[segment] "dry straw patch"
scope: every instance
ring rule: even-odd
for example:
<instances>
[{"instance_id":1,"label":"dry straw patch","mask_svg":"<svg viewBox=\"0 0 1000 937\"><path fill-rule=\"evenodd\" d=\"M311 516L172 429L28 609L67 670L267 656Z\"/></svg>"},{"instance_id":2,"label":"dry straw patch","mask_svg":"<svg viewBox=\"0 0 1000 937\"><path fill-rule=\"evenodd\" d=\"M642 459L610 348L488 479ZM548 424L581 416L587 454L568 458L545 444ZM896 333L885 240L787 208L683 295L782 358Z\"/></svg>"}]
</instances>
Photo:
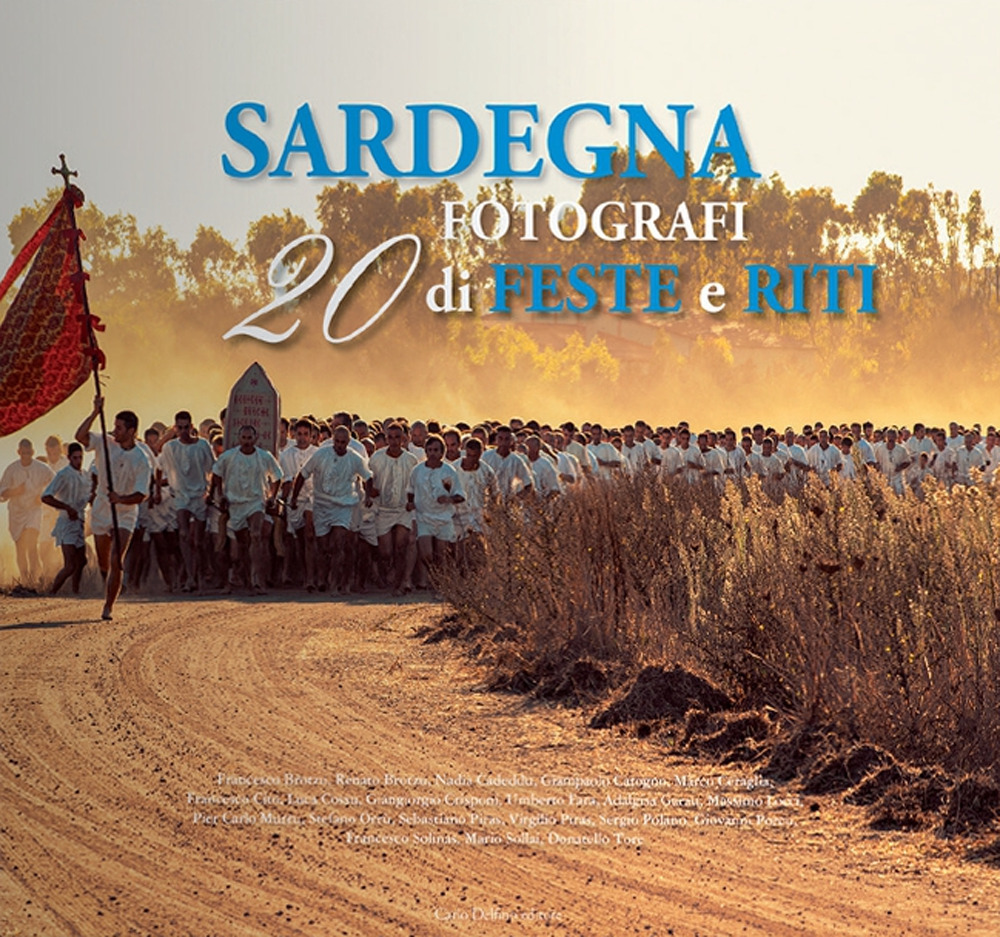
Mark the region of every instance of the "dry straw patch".
<instances>
[{"instance_id":1,"label":"dry straw patch","mask_svg":"<svg viewBox=\"0 0 1000 937\"><path fill-rule=\"evenodd\" d=\"M983 770L1000 782L1000 501L996 488L941 490L929 485L926 500L894 497L880 476L871 475L859 482L824 487L812 478L797 497L764 490L758 482L729 487L721 497L711 485L663 484L653 476L588 485L553 502L518 501L494 507L482 561L439 571L438 585L464 622L477 631L477 652L492 668L494 685L583 697L610 689L649 664L678 663L714 681L744 709L774 708L801 726L825 726L846 742L878 745L903 762L940 765L954 775Z\"/></svg>"}]
</instances>

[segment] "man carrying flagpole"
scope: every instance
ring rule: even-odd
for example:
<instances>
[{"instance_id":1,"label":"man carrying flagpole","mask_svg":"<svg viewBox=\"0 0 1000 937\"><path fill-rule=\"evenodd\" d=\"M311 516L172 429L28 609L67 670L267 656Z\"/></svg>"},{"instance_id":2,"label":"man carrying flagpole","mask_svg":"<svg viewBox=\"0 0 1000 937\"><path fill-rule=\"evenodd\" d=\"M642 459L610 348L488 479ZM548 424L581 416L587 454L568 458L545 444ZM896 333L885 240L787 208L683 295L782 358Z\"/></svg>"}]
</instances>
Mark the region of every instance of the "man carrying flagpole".
<instances>
[{"instance_id":1,"label":"man carrying flagpole","mask_svg":"<svg viewBox=\"0 0 1000 937\"><path fill-rule=\"evenodd\" d=\"M27 273L0 326L0 437L9 435L51 410L68 397L92 375L97 394L95 411L76 434L85 445L99 439L98 461L102 471L99 488L99 503L110 519L103 534L105 558L101 566L105 569L114 545L114 571L108 576L106 599L102 617L108 621L121 584L122 557L135 521L127 527L124 538L118 535L116 513L118 503L128 509L140 503L149 483L149 468L142 450L133 452L137 418L127 410L118 415L113 438L106 434L98 370L104 366L104 357L97 344L95 332L104 330L97 317L91 314L86 289L87 273L83 270L80 247L83 234L77 227L75 209L83 205L84 194L68 180L78 173L68 168L64 155L60 154L60 167L50 170L64 179L64 193L44 222L18 253L12 265L0 281L0 300L26 269ZM125 478L124 496L115 495L111 470L116 460L131 464L137 455L146 463L142 482L132 486L130 475ZM109 438L122 440L115 458L111 457ZM90 426L99 413L102 433L90 434Z\"/></svg>"},{"instance_id":2,"label":"man carrying flagpole","mask_svg":"<svg viewBox=\"0 0 1000 937\"><path fill-rule=\"evenodd\" d=\"M110 434L91 432L91 426L103 409L103 397L96 396L92 411L75 432L75 439L87 449L95 452L98 476L98 485L91 516L91 529L94 535L98 562L106 587L102 620L111 620L114 604L120 592L124 559L138 516L138 507L149 494L149 482L152 470L146 454L136 443L138 416L130 410L120 411L115 417L113 430ZM113 478L117 491L108 483Z\"/></svg>"}]
</instances>

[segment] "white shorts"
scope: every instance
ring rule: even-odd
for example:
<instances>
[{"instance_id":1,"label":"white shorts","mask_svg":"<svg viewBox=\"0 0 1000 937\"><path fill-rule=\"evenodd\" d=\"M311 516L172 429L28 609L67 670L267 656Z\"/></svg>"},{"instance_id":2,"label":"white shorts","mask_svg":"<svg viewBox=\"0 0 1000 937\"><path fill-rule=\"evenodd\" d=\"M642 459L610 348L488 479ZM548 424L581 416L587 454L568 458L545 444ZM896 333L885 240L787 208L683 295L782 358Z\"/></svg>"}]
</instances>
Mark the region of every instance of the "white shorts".
<instances>
[{"instance_id":1,"label":"white shorts","mask_svg":"<svg viewBox=\"0 0 1000 937\"><path fill-rule=\"evenodd\" d=\"M262 501L251 501L249 502L229 502L229 512L227 532L232 534L248 527L250 517L257 513L264 513L264 506Z\"/></svg>"},{"instance_id":2,"label":"white shorts","mask_svg":"<svg viewBox=\"0 0 1000 937\"><path fill-rule=\"evenodd\" d=\"M207 518L207 506L203 495L196 497L189 496L182 493L175 492L174 497L174 506L177 512L184 510L189 512L198 521L205 522Z\"/></svg>"},{"instance_id":3,"label":"white shorts","mask_svg":"<svg viewBox=\"0 0 1000 937\"><path fill-rule=\"evenodd\" d=\"M465 511L457 511L455 518L455 525L461 539L471 533L483 533L482 512L474 512L470 510Z\"/></svg>"},{"instance_id":4,"label":"white shorts","mask_svg":"<svg viewBox=\"0 0 1000 937\"><path fill-rule=\"evenodd\" d=\"M443 541L451 543L455 542L457 538L453 518L441 519L422 517L417 517L417 537L431 536Z\"/></svg>"},{"instance_id":5,"label":"white shorts","mask_svg":"<svg viewBox=\"0 0 1000 937\"><path fill-rule=\"evenodd\" d=\"M313 510L312 504L300 501L295 509L286 508L285 518L287 531L294 535L306 526L306 513L312 514Z\"/></svg>"},{"instance_id":6,"label":"white shorts","mask_svg":"<svg viewBox=\"0 0 1000 937\"><path fill-rule=\"evenodd\" d=\"M352 519L356 505L337 505L325 507L321 510L314 508L314 529L317 537L323 537L336 527L340 527L351 531Z\"/></svg>"},{"instance_id":7,"label":"white shorts","mask_svg":"<svg viewBox=\"0 0 1000 937\"><path fill-rule=\"evenodd\" d=\"M96 536L110 535L112 531L112 519L110 502L104 497L97 497L94 502L91 514L91 532ZM116 510L117 522L119 530L131 532L137 527L138 510L136 505L117 505Z\"/></svg>"},{"instance_id":8,"label":"white shorts","mask_svg":"<svg viewBox=\"0 0 1000 937\"><path fill-rule=\"evenodd\" d=\"M57 546L85 547L85 543L83 518L79 516L75 521L70 519L64 511L60 511L54 527L51 533L55 539Z\"/></svg>"},{"instance_id":9,"label":"white shorts","mask_svg":"<svg viewBox=\"0 0 1000 937\"><path fill-rule=\"evenodd\" d=\"M400 509L385 508L379 505L376 512L375 523L376 536L381 537L390 532L394 526L399 526L409 528L412 520L411 513L404 507Z\"/></svg>"},{"instance_id":10,"label":"white shorts","mask_svg":"<svg viewBox=\"0 0 1000 937\"><path fill-rule=\"evenodd\" d=\"M151 534L177 530L177 516L175 506L175 502L169 489L165 489L160 504L149 506L145 525Z\"/></svg>"},{"instance_id":11,"label":"white shorts","mask_svg":"<svg viewBox=\"0 0 1000 937\"><path fill-rule=\"evenodd\" d=\"M374 508L366 508L361 505L361 516L358 531L361 538L367 543L372 546L376 546L378 538L376 531L376 513Z\"/></svg>"}]
</instances>

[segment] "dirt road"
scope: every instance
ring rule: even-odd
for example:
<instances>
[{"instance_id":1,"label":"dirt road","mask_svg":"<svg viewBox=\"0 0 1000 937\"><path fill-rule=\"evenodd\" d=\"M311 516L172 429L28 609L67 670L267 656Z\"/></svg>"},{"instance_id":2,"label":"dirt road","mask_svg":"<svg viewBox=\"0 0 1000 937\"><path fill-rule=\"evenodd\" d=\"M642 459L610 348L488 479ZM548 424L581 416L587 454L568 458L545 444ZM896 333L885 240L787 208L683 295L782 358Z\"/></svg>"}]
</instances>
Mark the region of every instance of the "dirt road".
<instances>
[{"instance_id":1,"label":"dirt road","mask_svg":"<svg viewBox=\"0 0 1000 937\"><path fill-rule=\"evenodd\" d=\"M446 645L425 646L411 636L415 627L440 617L438 606L377 600L355 603L305 599L127 601L113 624L97 623L98 600L0 599L0 936L139 935L363 935L507 934L632 935L997 934L1000 924L997 873L950 857L954 846L930 837L869 833L860 816L828 798L797 803L789 790L758 786L759 777L676 759L656 743L585 729L586 714L477 690L477 675Z\"/></svg>"}]
</instances>

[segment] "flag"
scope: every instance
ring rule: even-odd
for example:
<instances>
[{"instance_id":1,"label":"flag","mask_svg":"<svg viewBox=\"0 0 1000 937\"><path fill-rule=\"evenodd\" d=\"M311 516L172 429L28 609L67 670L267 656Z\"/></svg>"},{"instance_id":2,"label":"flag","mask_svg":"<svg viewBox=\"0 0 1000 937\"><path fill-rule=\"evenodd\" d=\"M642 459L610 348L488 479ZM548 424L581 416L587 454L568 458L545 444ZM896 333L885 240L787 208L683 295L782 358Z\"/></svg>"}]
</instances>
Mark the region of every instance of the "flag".
<instances>
[{"instance_id":1,"label":"flag","mask_svg":"<svg viewBox=\"0 0 1000 937\"><path fill-rule=\"evenodd\" d=\"M103 358L93 339L93 329L103 330L96 317L88 317L85 292L86 274L80 265L78 243L83 234L76 228L75 209L83 204L83 192L69 184L50 215L21 251L0 284L0 302L29 262L31 266L0 327L0 437L9 435L48 412L78 389L92 373L96 363L103 367Z\"/></svg>"}]
</instances>

